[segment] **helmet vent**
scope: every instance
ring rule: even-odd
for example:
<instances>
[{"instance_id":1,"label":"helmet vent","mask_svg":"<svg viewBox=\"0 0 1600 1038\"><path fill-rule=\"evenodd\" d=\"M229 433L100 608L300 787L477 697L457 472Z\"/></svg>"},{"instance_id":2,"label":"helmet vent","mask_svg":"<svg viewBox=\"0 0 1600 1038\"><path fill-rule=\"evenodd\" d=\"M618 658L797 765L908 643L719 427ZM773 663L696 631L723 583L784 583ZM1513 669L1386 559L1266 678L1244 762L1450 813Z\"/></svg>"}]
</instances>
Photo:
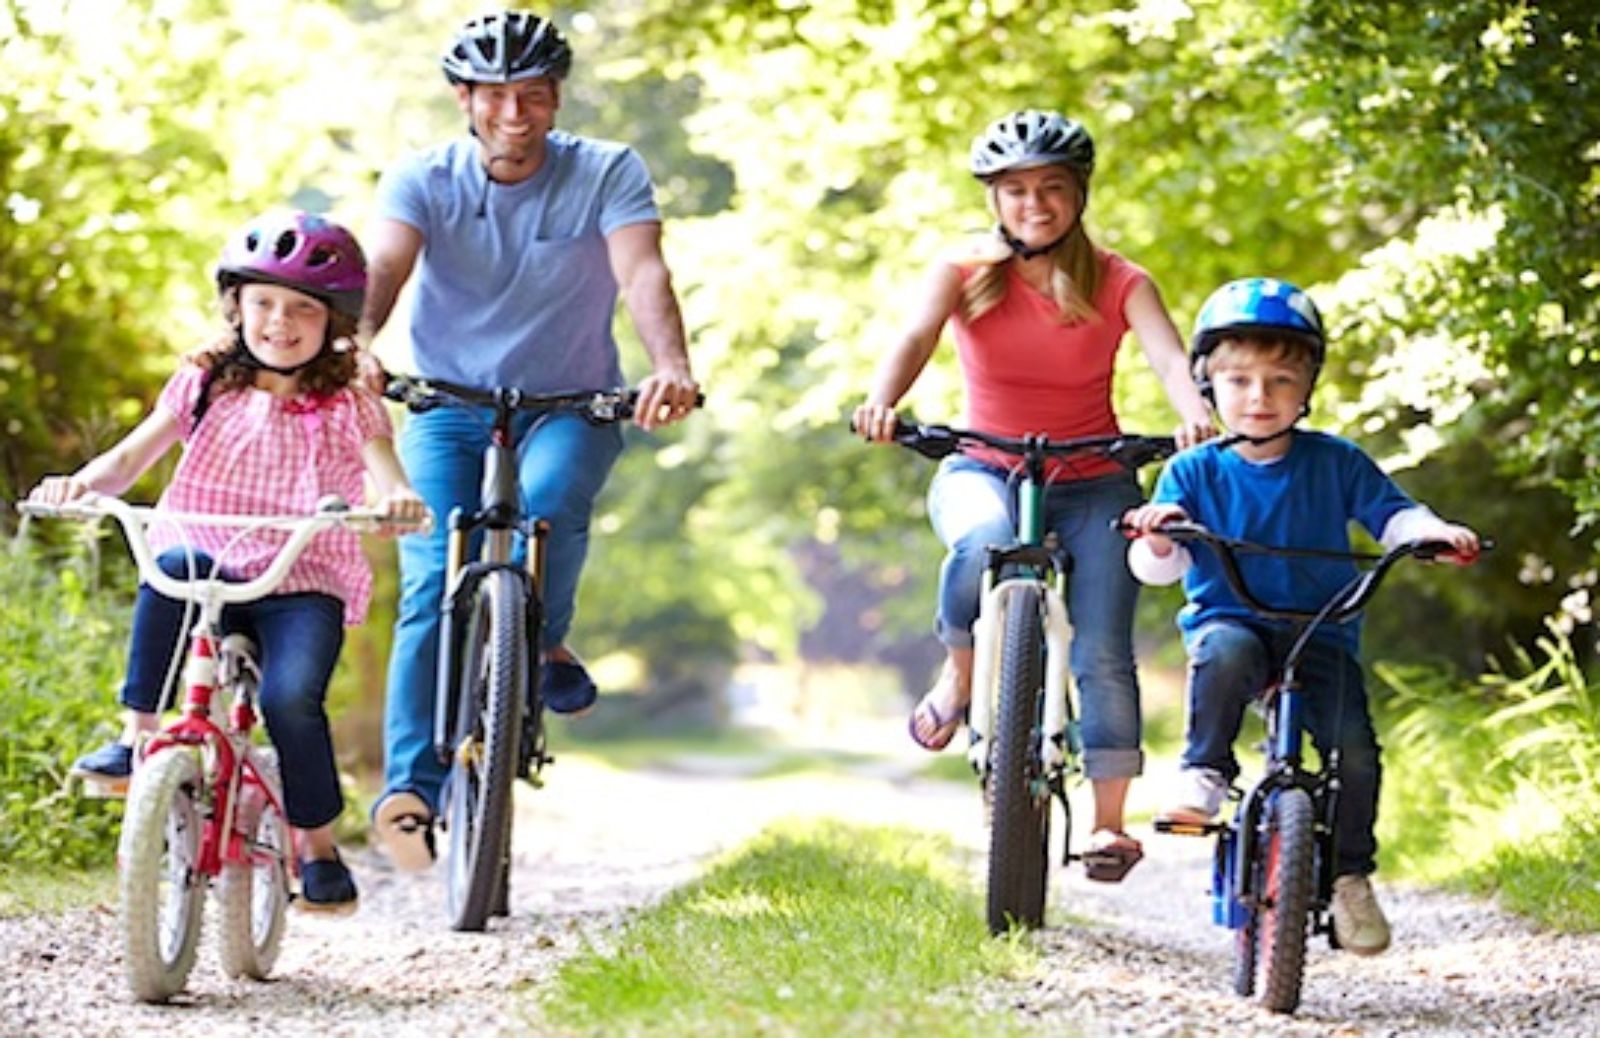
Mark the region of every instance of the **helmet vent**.
<instances>
[{"instance_id":1,"label":"helmet vent","mask_svg":"<svg viewBox=\"0 0 1600 1038\"><path fill-rule=\"evenodd\" d=\"M293 230L285 230L277 238L274 244L273 251L274 256L280 260L285 259L294 253L299 241L299 235Z\"/></svg>"}]
</instances>

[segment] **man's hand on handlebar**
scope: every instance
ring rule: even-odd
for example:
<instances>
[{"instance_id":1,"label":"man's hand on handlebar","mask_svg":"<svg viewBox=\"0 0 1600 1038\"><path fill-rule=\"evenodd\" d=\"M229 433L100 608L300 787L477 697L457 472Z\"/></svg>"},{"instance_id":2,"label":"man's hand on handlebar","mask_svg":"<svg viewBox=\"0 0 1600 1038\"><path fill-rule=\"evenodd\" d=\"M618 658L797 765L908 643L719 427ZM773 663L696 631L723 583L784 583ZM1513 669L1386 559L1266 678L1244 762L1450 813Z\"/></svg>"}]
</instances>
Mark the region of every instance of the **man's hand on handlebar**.
<instances>
[{"instance_id":1,"label":"man's hand on handlebar","mask_svg":"<svg viewBox=\"0 0 1600 1038\"><path fill-rule=\"evenodd\" d=\"M638 396L634 408L633 420L638 427L647 431L681 421L696 407L700 399L699 386L690 373L685 370L670 369L653 373L642 380L637 387Z\"/></svg>"}]
</instances>

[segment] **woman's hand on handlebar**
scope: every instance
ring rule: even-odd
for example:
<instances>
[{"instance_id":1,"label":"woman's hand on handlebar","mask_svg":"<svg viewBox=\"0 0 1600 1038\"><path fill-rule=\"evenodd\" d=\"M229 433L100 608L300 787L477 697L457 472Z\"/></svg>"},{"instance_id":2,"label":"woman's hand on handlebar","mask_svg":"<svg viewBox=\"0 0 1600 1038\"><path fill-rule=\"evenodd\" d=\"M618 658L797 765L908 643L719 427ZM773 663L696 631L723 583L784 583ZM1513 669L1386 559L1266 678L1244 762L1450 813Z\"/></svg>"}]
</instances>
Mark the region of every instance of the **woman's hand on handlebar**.
<instances>
[{"instance_id":1,"label":"woman's hand on handlebar","mask_svg":"<svg viewBox=\"0 0 1600 1038\"><path fill-rule=\"evenodd\" d=\"M655 372L640 381L633 419L637 426L647 431L683 420L696 407L699 400L699 385L687 370L670 369Z\"/></svg>"},{"instance_id":2,"label":"woman's hand on handlebar","mask_svg":"<svg viewBox=\"0 0 1600 1038\"><path fill-rule=\"evenodd\" d=\"M891 443L898 424L898 416L894 407L878 403L868 402L858 406L853 413L851 423L852 430L869 442Z\"/></svg>"}]
</instances>

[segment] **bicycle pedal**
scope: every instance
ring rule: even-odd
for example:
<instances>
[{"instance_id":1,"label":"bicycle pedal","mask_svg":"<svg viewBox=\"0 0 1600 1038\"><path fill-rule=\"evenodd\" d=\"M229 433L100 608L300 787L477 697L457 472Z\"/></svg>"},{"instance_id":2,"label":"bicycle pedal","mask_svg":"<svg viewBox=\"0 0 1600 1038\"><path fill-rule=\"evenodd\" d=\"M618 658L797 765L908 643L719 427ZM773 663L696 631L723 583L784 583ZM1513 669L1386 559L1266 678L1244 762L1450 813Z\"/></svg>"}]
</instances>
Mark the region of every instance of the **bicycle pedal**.
<instances>
[{"instance_id":1,"label":"bicycle pedal","mask_svg":"<svg viewBox=\"0 0 1600 1038\"><path fill-rule=\"evenodd\" d=\"M1221 822L1193 823L1182 822L1165 819L1158 819L1153 822L1153 829L1158 833L1169 835L1195 837L1201 837L1214 835L1225 830L1227 826Z\"/></svg>"}]
</instances>

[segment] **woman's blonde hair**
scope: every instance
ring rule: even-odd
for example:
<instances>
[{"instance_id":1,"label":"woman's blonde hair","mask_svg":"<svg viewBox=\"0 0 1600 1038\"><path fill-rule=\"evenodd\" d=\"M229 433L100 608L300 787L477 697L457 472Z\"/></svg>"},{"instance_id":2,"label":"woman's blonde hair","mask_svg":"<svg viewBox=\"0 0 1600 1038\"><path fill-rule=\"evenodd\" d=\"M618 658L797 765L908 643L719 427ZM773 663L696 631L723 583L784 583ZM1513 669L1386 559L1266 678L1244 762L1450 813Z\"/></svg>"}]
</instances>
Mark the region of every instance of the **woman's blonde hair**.
<instances>
[{"instance_id":1,"label":"woman's blonde hair","mask_svg":"<svg viewBox=\"0 0 1600 1038\"><path fill-rule=\"evenodd\" d=\"M1103 277L1103 266L1098 252L1083 226L1081 212L1087 197L1086 185L1079 170L1065 165L1079 189L1080 217L1072 230L1050 253L1053 264L1050 293L1060 310L1063 324L1072 324L1099 320L1094 303ZM986 251L988 255L975 259L976 271L963 287L959 310L961 317L970 324L999 303L1006 290L1006 273L1015 253L1008 247ZM998 210L993 183L989 187L991 208ZM1001 229L997 226L994 237L1003 240Z\"/></svg>"}]
</instances>

